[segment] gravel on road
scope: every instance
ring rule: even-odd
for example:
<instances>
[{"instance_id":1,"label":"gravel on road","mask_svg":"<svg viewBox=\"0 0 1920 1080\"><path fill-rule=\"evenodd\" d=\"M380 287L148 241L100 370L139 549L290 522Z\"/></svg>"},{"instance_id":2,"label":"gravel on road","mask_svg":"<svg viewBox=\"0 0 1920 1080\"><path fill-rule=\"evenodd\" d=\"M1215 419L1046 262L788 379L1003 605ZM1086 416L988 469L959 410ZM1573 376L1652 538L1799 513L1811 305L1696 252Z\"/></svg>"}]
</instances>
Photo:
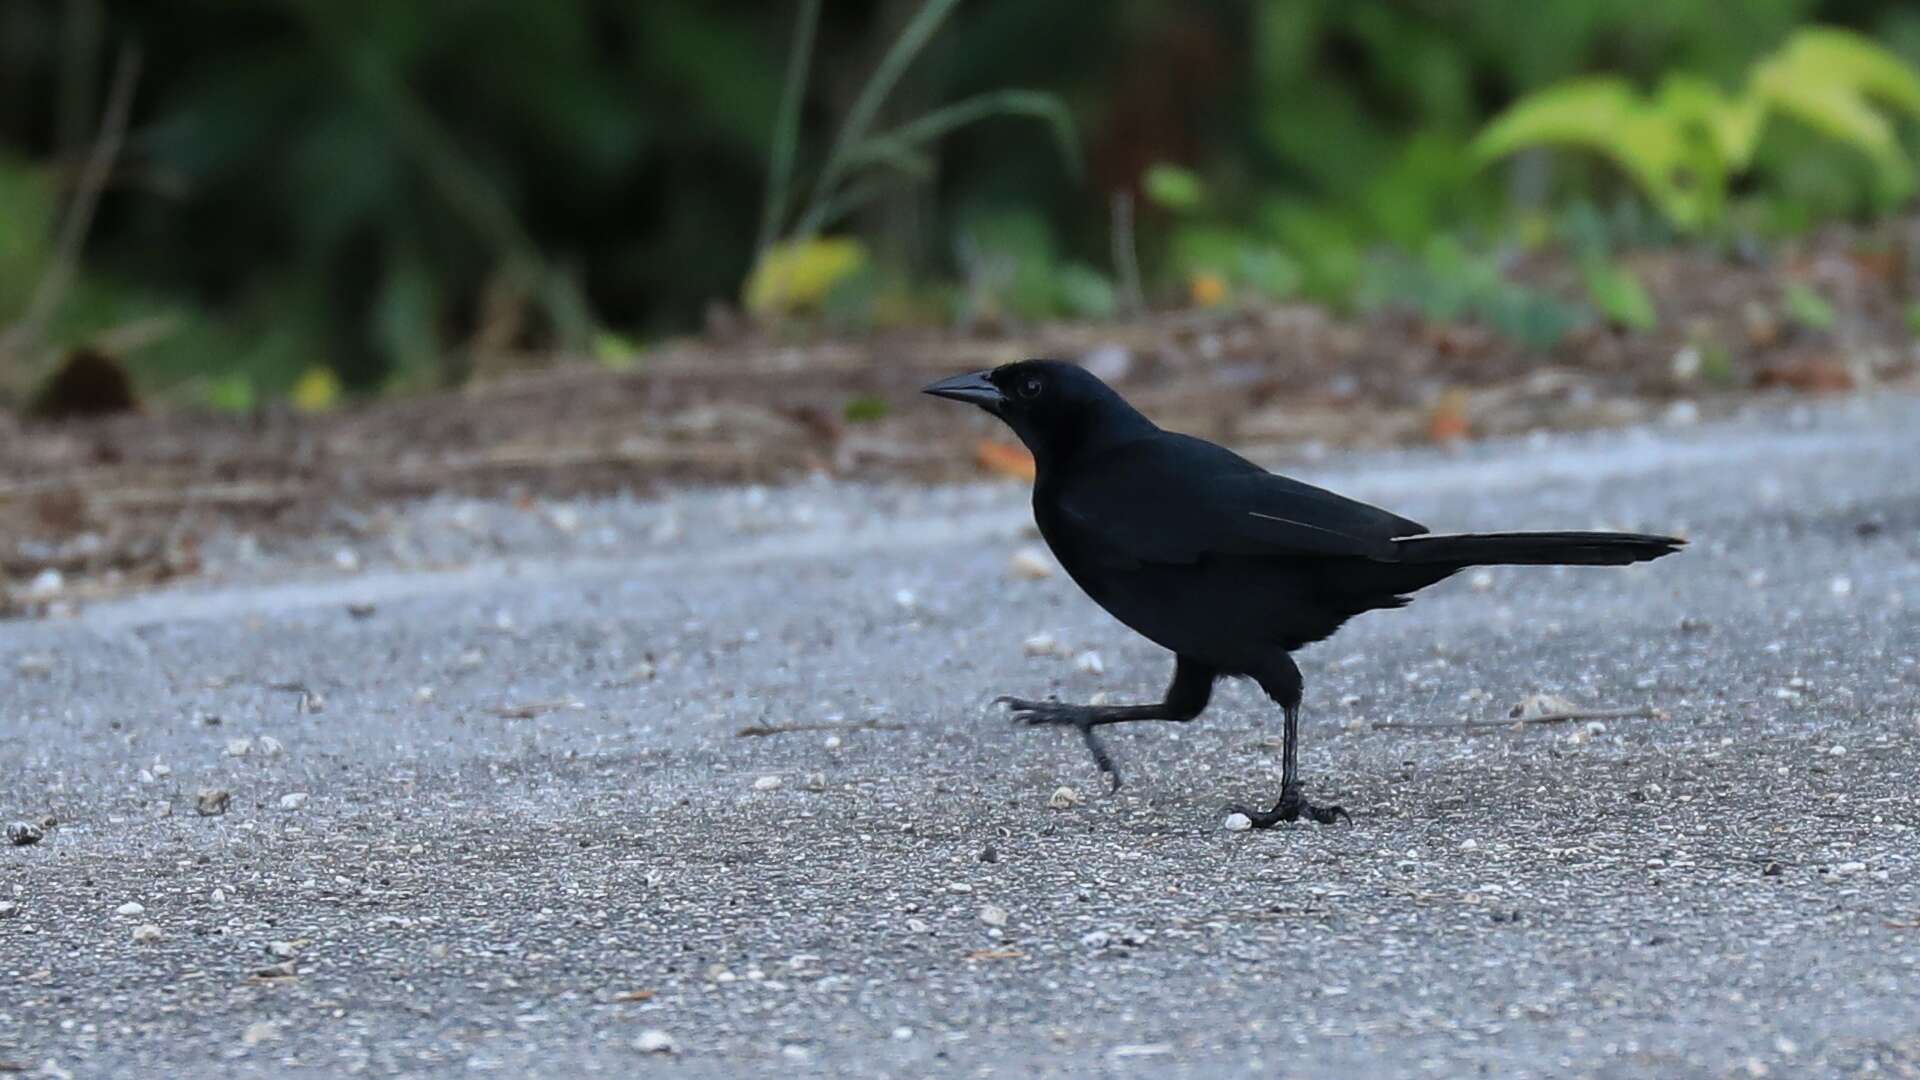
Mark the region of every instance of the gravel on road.
<instances>
[{"instance_id":1,"label":"gravel on road","mask_svg":"<svg viewBox=\"0 0 1920 1080\"><path fill-rule=\"evenodd\" d=\"M359 548L258 556L239 537L208 546L217 579L0 628L0 824L22 828L0 851L0 1070L82 1077L188 1075L872 1075L1792 1076L1920 1074L1920 400L1892 396L1754 413L1728 423L1500 442L1459 451L1334 457L1292 471L1446 529L1547 527L1680 531L1695 542L1682 556L1623 569L1505 568L1464 575L1307 650L1303 770L1313 796L1351 808L1353 824L1230 831L1223 806L1276 794L1279 714L1251 686L1227 685L1198 724L1142 726L1109 739L1131 783L1110 797L1073 736L1014 728L989 703L998 693L1125 700L1158 694L1170 663L1082 598L1035 546L1021 488L829 485L521 505L431 499L397 516ZM1526 700L1639 716L1490 726Z\"/></svg>"}]
</instances>

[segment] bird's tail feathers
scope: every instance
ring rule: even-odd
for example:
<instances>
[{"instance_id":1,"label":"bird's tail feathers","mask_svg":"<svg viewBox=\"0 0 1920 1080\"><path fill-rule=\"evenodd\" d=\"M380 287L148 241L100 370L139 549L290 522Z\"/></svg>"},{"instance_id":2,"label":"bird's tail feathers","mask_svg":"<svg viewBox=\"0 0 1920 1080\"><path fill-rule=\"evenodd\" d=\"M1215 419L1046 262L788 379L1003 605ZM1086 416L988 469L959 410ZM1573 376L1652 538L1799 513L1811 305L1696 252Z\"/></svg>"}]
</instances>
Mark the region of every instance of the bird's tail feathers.
<instances>
[{"instance_id":1,"label":"bird's tail feathers","mask_svg":"<svg viewBox=\"0 0 1920 1080\"><path fill-rule=\"evenodd\" d=\"M1418 565L1445 565L1459 567L1479 565L1622 565L1655 559L1678 551L1686 543L1682 539L1658 535L1602 532L1517 532L1507 533L1421 535L1395 540L1399 562Z\"/></svg>"}]
</instances>

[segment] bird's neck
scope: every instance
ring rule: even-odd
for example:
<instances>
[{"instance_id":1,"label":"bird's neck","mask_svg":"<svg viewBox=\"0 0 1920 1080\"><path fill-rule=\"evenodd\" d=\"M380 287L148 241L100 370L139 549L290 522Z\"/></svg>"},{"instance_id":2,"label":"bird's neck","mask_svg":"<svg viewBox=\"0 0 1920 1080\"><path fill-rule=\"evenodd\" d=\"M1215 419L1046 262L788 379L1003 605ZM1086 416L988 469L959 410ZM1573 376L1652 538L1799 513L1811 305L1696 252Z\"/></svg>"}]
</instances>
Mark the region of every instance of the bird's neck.
<instances>
[{"instance_id":1,"label":"bird's neck","mask_svg":"<svg viewBox=\"0 0 1920 1080\"><path fill-rule=\"evenodd\" d=\"M1160 429L1148 418L1123 402L1115 401L1097 412L1090 410L1073 419L1075 423L1051 425L1043 438L1032 439L1024 438L1035 458L1036 479L1054 477L1094 460L1120 446L1159 433Z\"/></svg>"}]
</instances>

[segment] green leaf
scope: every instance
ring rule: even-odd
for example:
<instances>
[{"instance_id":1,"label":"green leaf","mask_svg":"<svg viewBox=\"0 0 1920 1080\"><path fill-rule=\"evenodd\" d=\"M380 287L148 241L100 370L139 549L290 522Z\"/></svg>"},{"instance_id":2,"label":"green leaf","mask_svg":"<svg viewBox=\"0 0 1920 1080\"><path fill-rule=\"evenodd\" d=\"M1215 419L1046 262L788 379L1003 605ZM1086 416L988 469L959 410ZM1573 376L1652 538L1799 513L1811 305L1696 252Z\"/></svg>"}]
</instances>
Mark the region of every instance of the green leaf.
<instances>
[{"instance_id":1,"label":"green leaf","mask_svg":"<svg viewBox=\"0 0 1920 1080\"><path fill-rule=\"evenodd\" d=\"M1628 174L1665 215L1681 228L1700 229L1718 210L1723 180L1716 156L1691 148L1684 126L1672 115L1639 97L1622 78L1602 77L1574 81L1545 89L1518 102L1489 123L1471 145L1471 154L1484 163L1530 148L1558 145L1576 146L1602 153Z\"/></svg>"},{"instance_id":2,"label":"green leaf","mask_svg":"<svg viewBox=\"0 0 1920 1080\"><path fill-rule=\"evenodd\" d=\"M1205 198L1204 185L1196 173L1184 167L1168 163L1156 163L1148 168L1143 178L1142 187L1148 198L1160 206L1176 213L1190 212L1198 208Z\"/></svg>"},{"instance_id":3,"label":"green leaf","mask_svg":"<svg viewBox=\"0 0 1920 1080\"><path fill-rule=\"evenodd\" d=\"M1583 269L1589 296L1611 325L1629 330L1646 331L1654 329L1658 322L1657 311L1643 284L1630 269L1606 259L1589 259Z\"/></svg>"},{"instance_id":4,"label":"green leaf","mask_svg":"<svg viewBox=\"0 0 1920 1080\"><path fill-rule=\"evenodd\" d=\"M1829 302L1810 286L1800 282L1789 282L1784 289L1783 298L1787 315L1797 324L1809 330L1824 332L1831 329L1836 321L1835 311Z\"/></svg>"},{"instance_id":5,"label":"green leaf","mask_svg":"<svg viewBox=\"0 0 1920 1080\"><path fill-rule=\"evenodd\" d=\"M1066 313L1076 317L1103 320L1112 318L1118 309L1116 289L1111 280L1100 272L1082 263L1070 263L1059 268L1054 275L1060 308Z\"/></svg>"},{"instance_id":6,"label":"green leaf","mask_svg":"<svg viewBox=\"0 0 1920 1080\"><path fill-rule=\"evenodd\" d=\"M885 418L890 413L890 407L885 399L872 395L862 395L849 400L844 407L843 416L849 423L871 423Z\"/></svg>"}]
</instances>

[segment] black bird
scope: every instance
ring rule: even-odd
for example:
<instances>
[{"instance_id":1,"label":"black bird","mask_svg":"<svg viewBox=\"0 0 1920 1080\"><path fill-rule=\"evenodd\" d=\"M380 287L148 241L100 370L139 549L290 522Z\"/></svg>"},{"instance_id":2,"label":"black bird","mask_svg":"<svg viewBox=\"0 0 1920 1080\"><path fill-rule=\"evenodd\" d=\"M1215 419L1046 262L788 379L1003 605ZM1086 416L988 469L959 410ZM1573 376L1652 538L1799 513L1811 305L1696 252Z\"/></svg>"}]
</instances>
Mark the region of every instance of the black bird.
<instances>
[{"instance_id":1,"label":"black bird","mask_svg":"<svg viewBox=\"0 0 1920 1080\"><path fill-rule=\"evenodd\" d=\"M1223 676L1252 677L1284 711L1282 792L1271 810L1234 807L1261 829L1304 816L1324 824L1349 815L1340 806L1317 806L1305 800L1297 773L1298 716L1304 680L1290 653L1325 638L1358 613L1407 605L1411 593L1475 565L1622 565L1675 553L1685 541L1667 536L1595 532L1540 532L1434 535L1417 522L1266 470L1221 446L1159 428L1093 374L1063 361L1029 360L947 379L925 388L927 394L976 405L1004 421L1029 448L1037 464L1032 503L1038 530L1069 575L1094 601L1132 629L1176 654L1175 670L1164 700L1155 704L1090 706L1001 697L1023 724L1076 727L1116 790L1120 775L1095 733L1100 725L1146 720L1191 721L1205 709L1215 680Z\"/></svg>"}]
</instances>

